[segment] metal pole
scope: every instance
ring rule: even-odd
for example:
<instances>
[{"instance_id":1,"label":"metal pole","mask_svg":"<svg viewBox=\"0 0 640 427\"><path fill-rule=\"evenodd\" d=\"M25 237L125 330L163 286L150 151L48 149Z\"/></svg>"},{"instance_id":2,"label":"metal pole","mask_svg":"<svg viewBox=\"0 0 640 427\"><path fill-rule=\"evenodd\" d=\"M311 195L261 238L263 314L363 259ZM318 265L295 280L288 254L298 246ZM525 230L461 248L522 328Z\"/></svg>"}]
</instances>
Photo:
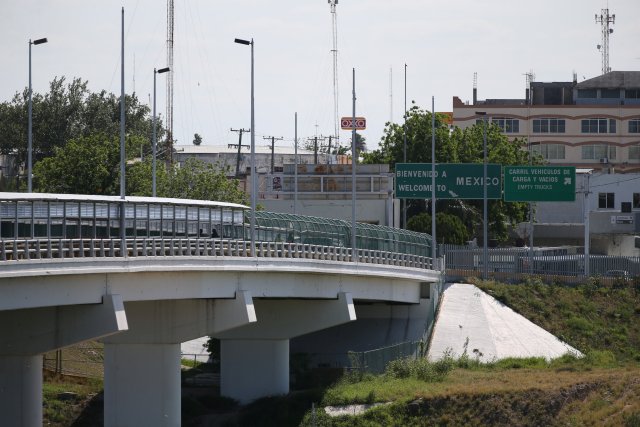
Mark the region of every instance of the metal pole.
<instances>
[{"instance_id":1,"label":"metal pole","mask_svg":"<svg viewBox=\"0 0 640 427\"><path fill-rule=\"evenodd\" d=\"M356 117L356 103L355 80L355 67L352 71L353 89L352 88L353 98L352 135L352 232L351 241L353 261L357 262L356 232L356 169L357 160L356 153L356 131L355 127Z\"/></svg>"},{"instance_id":2,"label":"metal pole","mask_svg":"<svg viewBox=\"0 0 640 427\"><path fill-rule=\"evenodd\" d=\"M125 188L126 184L125 171L125 163L126 159L125 154L125 104L124 59L124 7L122 7L121 18L121 88L120 111L120 191L120 196L121 200L120 207L120 235L121 239L120 256L127 257L128 251L126 245L126 220L125 197L126 193Z\"/></svg>"},{"instance_id":3,"label":"metal pole","mask_svg":"<svg viewBox=\"0 0 640 427\"><path fill-rule=\"evenodd\" d=\"M27 152L28 160L28 193L32 193L32 87L31 54L31 50L32 42L30 38L29 43L29 73L28 77L29 81L28 98L28 154Z\"/></svg>"},{"instance_id":4,"label":"metal pole","mask_svg":"<svg viewBox=\"0 0 640 427\"><path fill-rule=\"evenodd\" d=\"M126 159L125 154L125 95L124 54L124 7L122 7L121 18L121 89L120 112L120 191L120 195L121 199L125 200L125 187L126 183L125 172L125 163Z\"/></svg>"},{"instance_id":5,"label":"metal pole","mask_svg":"<svg viewBox=\"0 0 640 427\"><path fill-rule=\"evenodd\" d=\"M584 272L585 278L590 276L590 208L589 202L590 184L590 179L591 173L587 173L589 174L585 174L584 195L584 263Z\"/></svg>"},{"instance_id":6,"label":"metal pole","mask_svg":"<svg viewBox=\"0 0 640 427\"><path fill-rule=\"evenodd\" d=\"M156 148L157 144L156 123L156 83L157 71L154 67L153 90L154 97L153 100L153 119L152 124L153 128L152 155L152 197L156 197Z\"/></svg>"},{"instance_id":7,"label":"metal pole","mask_svg":"<svg viewBox=\"0 0 640 427\"><path fill-rule=\"evenodd\" d=\"M404 116L403 137L404 141L403 148L403 162L406 163L407 161L407 106L407 65L405 62L404 69ZM402 227L406 229L406 225L407 217L406 219L407 202L407 198L401 200L403 207L403 216Z\"/></svg>"},{"instance_id":8,"label":"metal pole","mask_svg":"<svg viewBox=\"0 0 640 427\"><path fill-rule=\"evenodd\" d=\"M431 205L432 227L432 266L435 261L437 256L437 241L436 218L436 186L435 167L436 163L435 152L435 109L434 96L432 96L432 132L431 163L432 167L431 172L431 185L432 189L431 194Z\"/></svg>"},{"instance_id":9,"label":"metal pole","mask_svg":"<svg viewBox=\"0 0 640 427\"><path fill-rule=\"evenodd\" d=\"M488 274L488 267L487 244L488 234L487 230L488 226L487 221L488 221L487 204L487 137L487 121L485 116L483 122L484 126L483 127L483 279L487 280Z\"/></svg>"},{"instance_id":10,"label":"metal pole","mask_svg":"<svg viewBox=\"0 0 640 427\"><path fill-rule=\"evenodd\" d=\"M257 177L255 161L255 127L254 104L254 41L252 37L251 42L251 118L251 176L252 180L251 203L251 219L250 223L251 231L251 244L250 253L251 257L255 257L255 224L256 202L256 196L257 188L256 183Z\"/></svg>"},{"instance_id":11,"label":"metal pole","mask_svg":"<svg viewBox=\"0 0 640 427\"><path fill-rule=\"evenodd\" d=\"M297 151L298 147L297 128L297 111L294 117L294 200L293 213L296 214L298 197L298 156Z\"/></svg>"}]
</instances>

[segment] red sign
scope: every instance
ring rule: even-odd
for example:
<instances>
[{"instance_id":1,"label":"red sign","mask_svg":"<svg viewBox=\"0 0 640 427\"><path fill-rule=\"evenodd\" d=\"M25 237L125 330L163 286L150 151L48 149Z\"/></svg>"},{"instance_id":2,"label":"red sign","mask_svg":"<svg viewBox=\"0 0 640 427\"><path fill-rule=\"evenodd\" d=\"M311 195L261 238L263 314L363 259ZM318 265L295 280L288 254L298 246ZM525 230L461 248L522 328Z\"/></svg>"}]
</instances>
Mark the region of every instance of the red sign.
<instances>
[{"instance_id":1,"label":"red sign","mask_svg":"<svg viewBox=\"0 0 640 427\"><path fill-rule=\"evenodd\" d=\"M363 117L355 117L355 126L353 117L341 117L341 128L344 130L353 130L354 128L357 130L362 130L366 129L366 119Z\"/></svg>"}]
</instances>

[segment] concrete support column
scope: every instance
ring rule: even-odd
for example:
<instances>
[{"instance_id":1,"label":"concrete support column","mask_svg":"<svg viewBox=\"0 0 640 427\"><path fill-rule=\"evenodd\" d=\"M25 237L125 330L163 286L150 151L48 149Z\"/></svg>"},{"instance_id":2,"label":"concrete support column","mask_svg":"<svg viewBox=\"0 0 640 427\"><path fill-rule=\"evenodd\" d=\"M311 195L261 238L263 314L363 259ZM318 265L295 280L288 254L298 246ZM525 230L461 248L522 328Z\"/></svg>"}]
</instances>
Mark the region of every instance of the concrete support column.
<instances>
[{"instance_id":1,"label":"concrete support column","mask_svg":"<svg viewBox=\"0 0 640 427\"><path fill-rule=\"evenodd\" d=\"M42 368L43 360L41 355L29 356L0 356L0 424L9 427L42 427L42 384Z\"/></svg>"},{"instance_id":2,"label":"concrete support column","mask_svg":"<svg viewBox=\"0 0 640 427\"><path fill-rule=\"evenodd\" d=\"M181 426L180 344L123 344L105 343L105 365L112 369L105 369L104 386L104 404L105 408L104 421L105 427L147 426Z\"/></svg>"},{"instance_id":3,"label":"concrete support column","mask_svg":"<svg viewBox=\"0 0 640 427\"><path fill-rule=\"evenodd\" d=\"M221 394L235 399L244 404L261 397L287 394L289 390L289 339L259 340L223 339L221 343Z\"/></svg>"}]
</instances>

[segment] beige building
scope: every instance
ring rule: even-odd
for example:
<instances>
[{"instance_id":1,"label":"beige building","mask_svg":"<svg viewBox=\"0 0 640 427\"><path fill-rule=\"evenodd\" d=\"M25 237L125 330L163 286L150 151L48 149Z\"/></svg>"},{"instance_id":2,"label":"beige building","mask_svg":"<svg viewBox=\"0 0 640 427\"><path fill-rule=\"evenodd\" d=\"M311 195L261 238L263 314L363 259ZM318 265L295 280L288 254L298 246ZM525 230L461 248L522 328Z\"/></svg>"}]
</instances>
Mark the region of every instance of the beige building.
<instances>
[{"instance_id":1,"label":"beige building","mask_svg":"<svg viewBox=\"0 0 640 427\"><path fill-rule=\"evenodd\" d=\"M509 138L522 138L528 141L532 150L541 154L549 163L621 173L640 172L640 71L613 71L603 75L578 83L575 77L573 82L531 82L523 99L495 99L477 100L475 88L473 101L465 103L457 97L453 97L453 125L464 129L484 119L479 113L486 113L485 117L498 125Z\"/></svg>"}]
</instances>

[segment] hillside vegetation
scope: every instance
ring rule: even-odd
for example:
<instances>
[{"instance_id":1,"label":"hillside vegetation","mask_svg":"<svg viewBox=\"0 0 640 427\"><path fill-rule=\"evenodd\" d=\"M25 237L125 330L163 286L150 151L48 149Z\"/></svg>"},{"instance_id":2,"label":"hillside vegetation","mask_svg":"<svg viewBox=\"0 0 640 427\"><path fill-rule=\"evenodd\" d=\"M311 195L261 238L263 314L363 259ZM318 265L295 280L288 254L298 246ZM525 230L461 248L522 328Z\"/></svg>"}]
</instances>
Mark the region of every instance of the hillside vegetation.
<instances>
[{"instance_id":1,"label":"hillside vegetation","mask_svg":"<svg viewBox=\"0 0 640 427\"><path fill-rule=\"evenodd\" d=\"M535 277L518 284L505 284L489 281L470 281L499 300L584 353L581 359L567 356L551 361L540 358L509 359L483 364L471 353L458 359L448 358L434 364L423 359L397 361L389 365L384 375L372 375L355 372L346 375L329 387L293 392L286 396L261 399L242 408L229 400L211 395L195 396L183 401L183 425L188 426L420 426L541 426L611 426L640 427L640 282L606 282L593 279L581 285L546 284ZM380 404L360 415L328 416L323 407L350 404ZM75 425L101 425L100 414L93 423Z\"/></svg>"}]
</instances>

